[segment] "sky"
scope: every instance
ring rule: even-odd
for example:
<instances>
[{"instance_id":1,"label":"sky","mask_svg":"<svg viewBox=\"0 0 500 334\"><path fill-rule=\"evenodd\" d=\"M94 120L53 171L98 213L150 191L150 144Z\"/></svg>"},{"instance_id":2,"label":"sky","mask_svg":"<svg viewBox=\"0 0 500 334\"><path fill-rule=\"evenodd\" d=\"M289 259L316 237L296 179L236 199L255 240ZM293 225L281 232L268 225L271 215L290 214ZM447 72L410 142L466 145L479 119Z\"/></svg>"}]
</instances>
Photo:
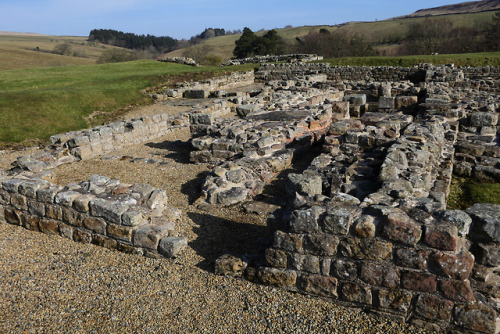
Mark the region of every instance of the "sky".
<instances>
[{"instance_id":1,"label":"sky","mask_svg":"<svg viewBox=\"0 0 500 334\"><path fill-rule=\"evenodd\" d=\"M0 31L27 32L61 36L88 36L92 29L111 29L138 34L149 34L157 36L169 36L178 39L189 38L200 33L206 28L223 28L227 30L241 29L248 27L253 30L280 28L287 26L322 25L333 25L351 21L375 21L409 14L421 9L462 2L463 0L422 0L416 1L394 0L247 0L240 1L227 0L0 0Z\"/></svg>"}]
</instances>

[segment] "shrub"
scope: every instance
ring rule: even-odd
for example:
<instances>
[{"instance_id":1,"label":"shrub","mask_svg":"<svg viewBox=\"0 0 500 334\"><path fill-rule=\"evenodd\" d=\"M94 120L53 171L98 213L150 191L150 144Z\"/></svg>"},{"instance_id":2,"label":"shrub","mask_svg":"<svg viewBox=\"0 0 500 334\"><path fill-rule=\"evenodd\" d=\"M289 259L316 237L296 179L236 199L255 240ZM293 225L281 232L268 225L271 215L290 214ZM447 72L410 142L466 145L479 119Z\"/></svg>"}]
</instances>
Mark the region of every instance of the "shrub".
<instances>
[{"instance_id":1,"label":"shrub","mask_svg":"<svg viewBox=\"0 0 500 334\"><path fill-rule=\"evenodd\" d=\"M134 52L129 51L122 49L111 49L104 51L98 59L97 62L98 64L109 63L115 63L122 62L131 61L139 59L137 54Z\"/></svg>"}]
</instances>

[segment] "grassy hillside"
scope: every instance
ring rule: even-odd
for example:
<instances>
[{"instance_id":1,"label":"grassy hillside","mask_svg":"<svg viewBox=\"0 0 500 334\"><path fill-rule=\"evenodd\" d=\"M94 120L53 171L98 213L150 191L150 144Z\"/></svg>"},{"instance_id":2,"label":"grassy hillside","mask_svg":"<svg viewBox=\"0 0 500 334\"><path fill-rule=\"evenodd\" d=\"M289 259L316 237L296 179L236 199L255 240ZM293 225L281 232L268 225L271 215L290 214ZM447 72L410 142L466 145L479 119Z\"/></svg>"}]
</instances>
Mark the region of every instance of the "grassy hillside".
<instances>
[{"instance_id":1,"label":"grassy hillside","mask_svg":"<svg viewBox=\"0 0 500 334\"><path fill-rule=\"evenodd\" d=\"M295 38L303 36L307 34L311 31L319 31L320 29L335 30L341 30L363 34L368 42L377 43L384 43L386 49L390 48L390 44L395 43L405 38L410 25L414 23L420 22L426 18L416 17L414 18L401 18L372 22L352 22L340 25L332 26L325 25L321 26L307 26L277 29L279 35L292 45L295 44ZM217 37L205 40L200 44L187 48L191 52L195 52L203 49L203 53L209 53L221 56L224 60L231 59L235 41L242 35L230 35ZM491 21L494 11L468 14L457 14L435 17L431 17L430 20L444 18L451 20L455 26L470 27L482 27ZM185 48L166 54L170 56L181 56L186 52ZM265 32L258 32L257 35L261 35Z\"/></svg>"},{"instance_id":2,"label":"grassy hillside","mask_svg":"<svg viewBox=\"0 0 500 334\"><path fill-rule=\"evenodd\" d=\"M86 37L49 36L37 35L26 35L2 33L0 36L0 70L8 70L29 68L36 67L45 67L94 64L102 52L113 47L100 44L89 44ZM78 56L66 56L50 53L55 46L64 43L69 43L71 50Z\"/></svg>"},{"instance_id":3,"label":"grassy hillside","mask_svg":"<svg viewBox=\"0 0 500 334\"><path fill-rule=\"evenodd\" d=\"M170 76L191 73L228 71L228 68L215 68L211 67L197 68L184 65L158 62L150 60L137 61L113 64L40 68L6 71L1 71L0 93L0 142L21 142L28 139L46 140L53 134L84 128L88 126L86 118L96 111L108 112L134 104L144 104L150 100L140 91L146 88L167 81ZM232 70L250 69L249 65L230 69Z\"/></svg>"}]
</instances>

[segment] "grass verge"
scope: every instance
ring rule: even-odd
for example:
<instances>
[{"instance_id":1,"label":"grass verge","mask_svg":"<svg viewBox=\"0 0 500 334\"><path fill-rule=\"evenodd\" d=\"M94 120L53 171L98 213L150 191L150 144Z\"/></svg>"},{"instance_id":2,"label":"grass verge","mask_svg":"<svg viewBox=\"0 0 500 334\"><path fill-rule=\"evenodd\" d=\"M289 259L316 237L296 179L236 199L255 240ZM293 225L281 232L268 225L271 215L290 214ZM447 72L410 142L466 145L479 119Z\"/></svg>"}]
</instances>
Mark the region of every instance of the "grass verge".
<instances>
[{"instance_id":1,"label":"grass verge","mask_svg":"<svg viewBox=\"0 0 500 334\"><path fill-rule=\"evenodd\" d=\"M228 68L210 67L196 67L145 60L139 61L113 64L27 69L1 72L0 89L0 140L4 147L6 143L17 143L29 140L47 140L51 135L84 128L88 126L86 118L96 111L107 113L133 105L147 104L151 100L140 92L146 88L170 81L195 79L204 73L213 76L229 70ZM254 65L232 67L229 71L250 70Z\"/></svg>"},{"instance_id":2,"label":"grass verge","mask_svg":"<svg viewBox=\"0 0 500 334\"><path fill-rule=\"evenodd\" d=\"M394 66L409 67L424 63L431 63L435 65L442 64L448 64L452 63L458 66L469 66L473 67L482 66L500 66L500 52L488 52L484 53L460 54L427 55L415 56L389 57L350 57L327 59L323 61L331 64L331 66Z\"/></svg>"},{"instance_id":3,"label":"grass verge","mask_svg":"<svg viewBox=\"0 0 500 334\"><path fill-rule=\"evenodd\" d=\"M476 203L487 203L500 205L500 184L496 183L483 183L472 179L456 177L454 176L452 180L450 193L447 205L448 209L453 209L464 210Z\"/></svg>"}]
</instances>

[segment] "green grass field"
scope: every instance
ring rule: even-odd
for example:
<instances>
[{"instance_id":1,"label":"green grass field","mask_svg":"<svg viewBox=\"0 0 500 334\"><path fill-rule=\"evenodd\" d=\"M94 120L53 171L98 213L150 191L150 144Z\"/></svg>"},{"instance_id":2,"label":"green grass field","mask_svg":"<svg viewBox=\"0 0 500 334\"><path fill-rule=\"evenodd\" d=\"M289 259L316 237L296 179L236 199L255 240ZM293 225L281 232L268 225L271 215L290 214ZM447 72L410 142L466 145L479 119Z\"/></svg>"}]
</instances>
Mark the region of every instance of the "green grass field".
<instances>
[{"instance_id":1,"label":"green grass field","mask_svg":"<svg viewBox=\"0 0 500 334\"><path fill-rule=\"evenodd\" d=\"M328 59L326 59L322 62L327 62L331 64L331 66L396 66L409 67L423 63L442 64L448 64L452 63L458 66L500 66L500 52L487 52L485 53L459 54L446 54L433 56L429 55L415 56L387 57L351 57Z\"/></svg>"},{"instance_id":2,"label":"green grass field","mask_svg":"<svg viewBox=\"0 0 500 334\"><path fill-rule=\"evenodd\" d=\"M228 71L228 68L208 67L198 68L182 65L145 60L139 61L113 64L40 68L6 71L0 72L0 141L4 143L13 142L21 142L34 139L45 140L54 134L84 128L88 126L85 119L95 111L108 112L131 105L148 103L149 99L140 91L148 87L155 86L167 80L168 76L190 73ZM230 69L234 71L253 68L250 65Z\"/></svg>"},{"instance_id":3,"label":"green grass field","mask_svg":"<svg viewBox=\"0 0 500 334\"><path fill-rule=\"evenodd\" d=\"M471 179L457 177L453 177L451 185L450 194L448 198L448 204L447 202L448 209L464 210L476 203L487 203L500 205L500 184L496 183L481 183Z\"/></svg>"}]
</instances>

